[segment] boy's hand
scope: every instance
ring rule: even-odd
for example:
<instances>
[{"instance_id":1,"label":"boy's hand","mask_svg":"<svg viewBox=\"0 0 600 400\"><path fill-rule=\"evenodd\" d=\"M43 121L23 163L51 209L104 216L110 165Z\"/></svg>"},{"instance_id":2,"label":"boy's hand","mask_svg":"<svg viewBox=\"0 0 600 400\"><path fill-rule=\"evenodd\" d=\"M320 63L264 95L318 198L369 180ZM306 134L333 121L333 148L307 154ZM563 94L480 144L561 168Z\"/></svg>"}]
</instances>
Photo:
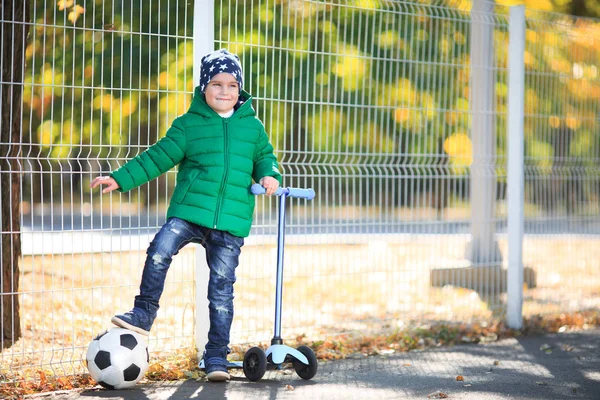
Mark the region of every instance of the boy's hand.
<instances>
[{"instance_id":1,"label":"boy's hand","mask_svg":"<svg viewBox=\"0 0 600 400\"><path fill-rule=\"evenodd\" d=\"M112 177L108 176L100 176L102 177L97 177L91 182L90 187L93 189L100 185L108 185L107 187L103 189L102 193L108 193L119 188L120 187L119 185Z\"/></svg>"},{"instance_id":2,"label":"boy's hand","mask_svg":"<svg viewBox=\"0 0 600 400\"><path fill-rule=\"evenodd\" d=\"M270 176L266 176L261 179L259 183L266 189L266 195L270 196L273 195L278 188L279 186L279 181L276 179Z\"/></svg>"}]
</instances>

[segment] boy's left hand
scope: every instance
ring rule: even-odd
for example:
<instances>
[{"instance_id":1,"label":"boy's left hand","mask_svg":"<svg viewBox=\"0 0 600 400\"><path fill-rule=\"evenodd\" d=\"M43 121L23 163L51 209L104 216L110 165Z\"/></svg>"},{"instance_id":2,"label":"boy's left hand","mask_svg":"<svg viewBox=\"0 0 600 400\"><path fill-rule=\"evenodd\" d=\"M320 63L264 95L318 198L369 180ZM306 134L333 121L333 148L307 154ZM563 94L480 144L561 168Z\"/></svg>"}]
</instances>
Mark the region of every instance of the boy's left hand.
<instances>
[{"instance_id":1,"label":"boy's left hand","mask_svg":"<svg viewBox=\"0 0 600 400\"><path fill-rule=\"evenodd\" d=\"M273 195L278 188L279 186L279 181L276 179L270 176L266 176L261 179L260 179L259 183L264 187L266 191L266 195L270 196Z\"/></svg>"}]
</instances>

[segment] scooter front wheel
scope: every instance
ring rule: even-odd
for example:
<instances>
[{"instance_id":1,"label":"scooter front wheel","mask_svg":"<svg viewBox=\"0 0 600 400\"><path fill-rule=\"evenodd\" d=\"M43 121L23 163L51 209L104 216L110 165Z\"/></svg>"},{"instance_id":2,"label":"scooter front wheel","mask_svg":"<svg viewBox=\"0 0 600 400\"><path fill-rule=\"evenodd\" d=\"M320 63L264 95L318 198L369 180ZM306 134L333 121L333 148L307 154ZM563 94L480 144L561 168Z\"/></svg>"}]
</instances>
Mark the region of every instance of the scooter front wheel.
<instances>
[{"instance_id":1,"label":"scooter front wheel","mask_svg":"<svg viewBox=\"0 0 600 400\"><path fill-rule=\"evenodd\" d=\"M243 364L243 370L246 377L251 381L257 381L261 379L264 375L266 371L267 363L266 356L264 350L258 347L253 347L245 353Z\"/></svg>"},{"instance_id":2,"label":"scooter front wheel","mask_svg":"<svg viewBox=\"0 0 600 400\"><path fill-rule=\"evenodd\" d=\"M293 359L292 363L295 371L302 379L309 380L314 377L317 371L318 365L316 356L311 348L303 345L296 349L305 356L308 360L308 365L305 364L297 359Z\"/></svg>"}]
</instances>

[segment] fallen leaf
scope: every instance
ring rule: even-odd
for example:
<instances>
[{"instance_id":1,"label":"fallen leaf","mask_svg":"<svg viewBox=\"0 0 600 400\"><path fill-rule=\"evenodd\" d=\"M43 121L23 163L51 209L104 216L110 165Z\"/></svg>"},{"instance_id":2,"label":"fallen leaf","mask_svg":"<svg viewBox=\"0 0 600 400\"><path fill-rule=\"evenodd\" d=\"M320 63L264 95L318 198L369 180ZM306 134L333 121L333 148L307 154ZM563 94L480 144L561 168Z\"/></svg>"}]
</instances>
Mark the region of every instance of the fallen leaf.
<instances>
[{"instance_id":1,"label":"fallen leaf","mask_svg":"<svg viewBox=\"0 0 600 400\"><path fill-rule=\"evenodd\" d=\"M293 391L295 388L291 385L287 384L289 385L286 385L286 390L291 391Z\"/></svg>"},{"instance_id":2,"label":"fallen leaf","mask_svg":"<svg viewBox=\"0 0 600 400\"><path fill-rule=\"evenodd\" d=\"M431 399L441 399L448 398L448 395L443 392L439 391L437 391L428 395L428 398Z\"/></svg>"},{"instance_id":3,"label":"fallen leaf","mask_svg":"<svg viewBox=\"0 0 600 400\"><path fill-rule=\"evenodd\" d=\"M494 365L496 365L496 366L500 364L500 361L496 360L494 361Z\"/></svg>"},{"instance_id":4,"label":"fallen leaf","mask_svg":"<svg viewBox=\"0 0 600 400\"><path fill-rule=\"evenodd\" d=\"M456 378L457 381L464 381L464 377L460 375L459 374Z\"/></svg>"},{"instance_id":5,"label":"fallen leaf","mask_svg":"<svg viewBox=\"0 0 600 400\"><path fill-rule=\"evenodd\" d=\"M407 366L412 366L412 364L408 363L404 363L403 366L409 367Z\"/></svg>"}]
</instances>

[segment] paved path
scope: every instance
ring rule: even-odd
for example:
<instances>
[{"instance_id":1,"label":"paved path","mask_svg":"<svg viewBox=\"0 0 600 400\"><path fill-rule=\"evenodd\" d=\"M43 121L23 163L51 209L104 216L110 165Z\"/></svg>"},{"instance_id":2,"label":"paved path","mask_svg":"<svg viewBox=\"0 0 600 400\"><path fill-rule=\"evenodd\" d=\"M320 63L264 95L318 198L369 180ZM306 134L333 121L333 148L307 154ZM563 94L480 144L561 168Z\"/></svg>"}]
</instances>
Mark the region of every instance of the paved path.
<instances>
[{"instance_id":1,"label":"paved path","mask_svg":"<svg viewBox=\"0 0 600 400\"><path fill-rule=\"evenodd\" d=\"M139 384L134 390L122 391L92 390L53 394L46 398L71 400L76 399L98 400L103 399L157 400L168 399L227 399L231 400L266 399L325 399L329 400L370 399L419 399L440 398L473 400L520 399L600 399L600 329L586 331L504 340L490 344L466 345L415 352L394 354L387 356L364 357L321 363L317 375L310 381L303 381L291 371L268 371L263 379L255 383L247 381L239 370L235 371L232 380L227 383L198 382L193 380L161 383ZM465 380L456 380L461 375Z\"/></svg>"}]
</instances>

